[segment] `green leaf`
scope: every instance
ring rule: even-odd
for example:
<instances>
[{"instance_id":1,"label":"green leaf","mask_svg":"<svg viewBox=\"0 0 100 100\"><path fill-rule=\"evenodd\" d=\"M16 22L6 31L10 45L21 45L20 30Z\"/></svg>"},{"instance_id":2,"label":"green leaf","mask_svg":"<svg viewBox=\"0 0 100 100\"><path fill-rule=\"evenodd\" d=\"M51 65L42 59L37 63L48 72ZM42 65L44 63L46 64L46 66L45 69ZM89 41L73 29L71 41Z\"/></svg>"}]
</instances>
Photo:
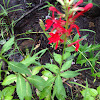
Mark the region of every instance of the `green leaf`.
<instances>
[{"instance_id":1,"label":"green leaf","mask_svg":"<svg viewBox=\"0 0 100 100\"><path fill-rule=\"evenodd\" d=\"M61 65L62 61L62 56L60 54L54 53L53 56L54 54L54 58L56 62L58 62L59 65Z\"/></svg>"},{"instance_id":2,"label":"green leaf","mask_svg":"<svg viewBox=\"0 0 100 100\"><path fill-rule=\"evenodd\" d=\"M32 57L29 57L24 60L21 63L24 64L26 67L29 66L30 64L34 64L36 59L38 59L41 58L42 55L46 52L47 48L46 49L44 49L36 53L36 54L33 55ZM38 55L39 55L39 56ZM38 57L37 56L38 56Z\"/></svg>"},{"instance_id":3,"label":"green leaf","mask_svg":"<svg viewBox=\"0 0 100 100\"><path fill-rule=\"evenodd\" d=\"M58 66L54 64L49 64L49 63L44 66L44 67L55 73L58 73L59 71L59 67Z\"/></svg>"},{"instance_id":4,"label":"green leaf","mask_svg":"<svg viewBox=\"0 0 100 100\"><path fill-rule=\"evenodd\" d=\"M68 83L76 84L77 85L81 87L86 88L84 85L74 82L69 81Z\"/></svg>"},{"instance_id":5,"label":"green leaf","mask_svg":"<svg viewBox=\"0 0 100 100\"><path fill-rule=\"evenodd\" d=\"M29 83L27 81L26 84L26 91L25 100L33 100L31 99L32 97L32 91Z\"/></svg>"},{"instance_id":6,"label":"green leaf","mask_svg":"<svg viewBox=\"0 0 100 100\"><path fill-rule=\"evenodd\" d=\"M54 86L56 89L56 95L60 95L58 96L62 95L62 97L66 97L66 94L65 89L63 85L61 77L58 75L55 81L55 86ZM59 98L58 97L58 99L59 99Z\"/></svg>"},{"instance_id":7,"label":"green leaf","mask_svg":"<svg viewBox=\"0 0 100 100\"><path fill-rule=\"evenodd\" d=\"M53 83L55 79L55 77L51 77L53 78L49 78L46 82L45 87L50 86L52 83L53 85Z\"/></svg>"},{"instance_id":8,"label":"green leaf","mask_svg":"<svg viewBox=\"0 0 100 100\"><path fill-rule=\"evenodd\" d=\"M33 75L27 78L31 84L32 83L38 90L42 91L45 85L45 80L39 76L35 75Z\"/></svg>"},{"instance_id":9,"label":"green leaf","mask_svg":"<svg viewBox=\"0 0 100 100\"><path fill-rule=\"evenodd\" d=\"M11 62L12 61L8 62L8 64L13 71L24 74L31 74L27 67L23 64L19 62L15 62L13 61Z\"/></svg>"},{"instance_id":10,"label":"green leaf","mask_svg":"<svg viewBox=\"0 0 100 100\"><path fill-rule=\"evenodd\" d=\"M16 75L12 74L8 76L3 80L2 85L9 85L14 82L17 78L16 79Z\"/></svg>"},{"instance_id":11,"label":"green leaf","mask_svg":"<svg viewBox=\"0 0 100 100\"><path fill-rule=\"evenodd\" d=\"M10 49L11 47L14 43L14 37L13 37L9 39L3 46L1 50L1 54L2 54Z\"/></svg>"},{"instance_id":12,"label":"green leaf","mask_svg":"<svg viewBox=\"0 0 100 100\"><path fill-rule=\"evenodd\" d=\"M98 93L96 89L90 88L88 88L81 91L81 92L84 97L87 96L85 97L91 96L96 97Z\"/></svg>"},{"instance_id":13,"label":"green leaf","mask_svg":"<svg viewBox=\"0 0 100 100\"><path fill-rule=\"evenodd\" d=\"M65 62L62 66L61 70L59 71L63 71L66 70L71 67L71 66L73 59L70 60Z\"/></svg>"},{"instance_id":14,"label":"green leaf","mask_svg":"<svg viewBox=\"0 0 100 100\"><path fill-rule=\"evenodd\" d=\"M35 74L39 73L40 69L41 71L42 66L36 66L38 67L34 67L32 71L32 75L37 75Z\"/></svg>"},{"instance_id":15,"label":"green leaf","mask_svg":"<svg viewBox=\"0 0 100 100\"><path fill-rule=\"evenodd\" d=\"M75 63L77 64L81 64L81 66L88 61L85 59L83 60L80 61L80 60Z\"/></svg>"},{"instance_id":16,"label":"green leaf","mask_svg":"<svg viewBox=\"0 0 100 100\"><path fill-rule=\"evenodd\" d=\"M42 74L47 77L50 78L54 77L53 76L53 75L50 71L46 70L41 72L43 73Z\"/></svg>"},{"instance_id":17,"label":"green leaf","mask_svg":"<svg viewBox=\"0 0 100 100\"><path fill-rule=\"evenodd\" d=\"M71 52L75 51L75 48L71 46L72 47L69 47L65 48L65 51Z\"/></svg>"},{"instance_id":18,"label":"green leaf","mask_svg":"<svg viewBox=\"0 0 100 100\"><path fill-rule=\"evenodd\" d=\"M15 86L11 86L4 88L2 91L2 95L5 96L10 96L14 93L15 89Z\"/></svg>"},{"instance_id":19,"label":"green leaf","mask_svg":"<svg viewBox=\"0 0 100 100\"><path fill-rule=\"evenodd\" d=\"M95 100L95 98L91 96L86 96L86 98L85 96L83 100Z\"/></svg>"},{"instance_id":20,"label":"green leaf","mask_svg":"<svg viewBox=\"0 0 100 100\"><path fill-rule=\"evenodd\" d=\"M87 29L81 29L78 31L87 31L91 32L96 33L95 31Z\"/></svg>"},{"instance_id":21,"label":"green leaf","mask_svg":"<svg viewBox=\"0 0 100 100\"><path fill-rule=\"evenodd\" d=\"M51 94L52 84L49 86L44 88L40 94L40 99L42 99L48 96L48 94L50 98L48 99L51 100L50 97L51 99Z\"/></svg>"},{"instance_id":22,"label":"green leaf","mask_svg":"<svg viewBox=\"0 0 100 100\"><path fill-rule=\"evenodd\" d=\"M90 88L89 87L89 91L92 97L93 96L97 96L98 93L96 89Z\"/></svg>"},{"instance_id":23,"label":"green leaf","mask_svg":"<svg viewBox=\"0 0 100 100\"><path fill-rule=\"evenodd\" d=\"M63 60L66 60L69 56L70 58L71 53L69 52L65 52L65 54L63 56Z\"/></svg>"},{"instance_id":24,"label":"green leaf","mask_svg":"<svg viewBox=\"0 0 100 100\"><path fill-rule=\"evenodd\" d=\"M17 79L16 88L17 94L20 99L20 100L24 100L25 95L26 85L24 78L19 74L18 75Z\"/></svg>"},{"instance_id":25,"label":"green leaf","mask_svg":"<svg viewBox=\"0 0 100 100\"><path fill-rule=\"evenodd\" d=\"M79 39L79 35L77 34L76 34L73 39L73 42L77 41Z\"/></svg>"},{"instance_id":26,"label":"green leaf","mask_svg":"<svg viewBox=\"0 0 100 100\"><path fill-rule=\"evenodd\" d=\"M13 96L5 96L4 100L12 100Z\"/></svg>"},{"instance_id":27,"label":"green leaf","mask_svg":"<svg viewBox=\"0 0 100 100\"><path fill-rule=\"evenodd\" d=\"M98 94L100 95L100 86L98 86L97 89Z\"/></svg>"},{"instance_id":28,"label":"green leaf","mask_svg":"<svg viewBox=\"0 0 100 100\"><path fill-rule=\"evenodd\" d=\"M27 68L30 64L34 64L36 57L34 56L30 57L28 57L24 60L20 62L25 65Z\"/></svg>"},{"instance_id":29,"label":"green leaf","mask_svg":"<svg viewBox=\"0 0 100 100\"><path fill-rule=\"evenodd\" d=\"M81 73L78 73L74 71L67 71L62 73L59 75L65 78L72 78L80 74Z\"/></svg>"},{"instance_id":30,"label":"green leaf","mask_svg":"<svg viewBox=\"0 0 100 100\"><path fill-rule=\"evenodd\" d=\"M49 93L44 100L51 100L51 95Z\"/></svg>"}]
</instances>

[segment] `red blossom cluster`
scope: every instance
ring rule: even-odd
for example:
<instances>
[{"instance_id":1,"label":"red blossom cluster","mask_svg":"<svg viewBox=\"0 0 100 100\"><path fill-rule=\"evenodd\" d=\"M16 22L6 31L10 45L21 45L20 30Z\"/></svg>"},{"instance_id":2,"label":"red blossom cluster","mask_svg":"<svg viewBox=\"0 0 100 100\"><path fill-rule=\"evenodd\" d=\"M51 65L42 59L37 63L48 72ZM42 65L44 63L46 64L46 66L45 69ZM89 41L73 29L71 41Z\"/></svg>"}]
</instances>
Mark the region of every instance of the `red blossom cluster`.
<instances>
[{"instance_id":1,"label":"red blossom cluster","mask_svg":"<svg viewBox=\"0 0 100 100\"><path fill-rule=\"evenodd\" d=\"M75 24L75 20L81 15L87 11L92 8L93 4L91 3L88 4L84 7L78 7L78 4L79 6L82 2L83 4L83 0L79 0L76 4L72 4L71 7L69 4L68 8L67 13L67 21L65 17L65 20L62 19L62 17L66 16L65 14L63 14L60 12L54 7L53 6L49 7L49 10L52 11L52 17L49 18L51 19L47 19L46 22L45 27L46 27L45 31L47 31L51 26L53 27L50 33L49 32L50 37L48 38L49 42L49 44L52 43L56 43L55 49L57 49L59 41L60 43L61 41L61 43L65 41L64 39L61 39L61 37L63 34L67 37L66 38L70 36L73 29L74 28L76 28L78 34L80 37L79 27ZM79 45L79 41L83 40L84 39L79 39L81 40L78 40L68 45L69 46L71 46L75 44L75 51L78 51ZM59 18L55 18L54 13L56 13L60 16ZM67 29L66 30L66 25L68 25Z\"/></svg>"}]
</instances>

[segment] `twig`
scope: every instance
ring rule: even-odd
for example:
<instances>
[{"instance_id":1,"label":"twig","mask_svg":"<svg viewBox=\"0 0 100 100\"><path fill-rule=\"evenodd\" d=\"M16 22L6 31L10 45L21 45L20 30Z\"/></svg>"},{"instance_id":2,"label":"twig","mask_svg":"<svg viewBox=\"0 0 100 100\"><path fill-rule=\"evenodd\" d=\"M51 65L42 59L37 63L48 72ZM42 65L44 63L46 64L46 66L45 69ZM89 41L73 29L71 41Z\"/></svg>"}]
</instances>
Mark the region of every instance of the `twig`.
<instances>
[{"instance_id":1,"label":"twig","mask_svg":"<svg viewBox=\"0 0 100 100\"><path fill-rule=\"evenodd\" d=\"M36 6L24 14L16 21L14 22L17 23L23 19L24 17L33 12L33 11L46 4L45 2L43 3L42 3Z\"/></svg>"}]
</instances>

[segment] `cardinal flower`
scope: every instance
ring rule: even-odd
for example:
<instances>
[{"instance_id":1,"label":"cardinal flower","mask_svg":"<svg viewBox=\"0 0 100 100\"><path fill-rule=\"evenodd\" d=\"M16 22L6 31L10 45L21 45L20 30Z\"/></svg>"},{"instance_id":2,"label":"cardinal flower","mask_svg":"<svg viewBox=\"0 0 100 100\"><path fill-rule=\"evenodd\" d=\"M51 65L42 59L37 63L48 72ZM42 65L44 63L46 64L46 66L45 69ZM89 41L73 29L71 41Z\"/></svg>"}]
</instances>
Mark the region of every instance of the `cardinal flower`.
<instances>
[{"instance_id":1,"label":"cardinal flower","mask_svg":"<svg viewBox=\"0 0 100 100\"><path fill-rule=\"evenodd\" d=\"M53 27L52 32L55 28L65 25L66 21L62 20L61 17L58 19L54 17L54 12L56 12L58 14L63 14L59 12L56 8L51 6L49 9L51 12L52 10L52 17L51 18L46 20L46 25L45 23L46 30L45 28L46 32L53 24Z\"/></svg>"},{"instance_id":2,"label":"cardinal flower","mask_svg":"<svg viewBox=\"0 0 100 100\"><path fill-rule=\"evenodd\" d=\"M83 38L79 40L78 40L68 45L68 47L73 45L76 44L75 47L76 47L75 50L76 51L78 52L79 47L79 43L82 39L83 40Z\"/></svg>"},{"instance_id":3,"label":"cardinal flower","mask_svg":"<svg viewBox=\"0 0 100 100\"><path fill-rule=\"evenodd\" d=\"M83 11L77 12L77 13L72 19L72 20L76 20L76 18L77 18L82 15L83 15L83 13L87 12L89 10L94 6L92 5L94 4L91 3L87 4L84 8L83 6Z\"/></svg>"},{"instance_id":4,"label":"cardinal flower","mask_svg":"<svg viewBox=\"0 0 100 100\"><path fill-rule=\"evenodd\" d=\"M57 49L59 40L61 42L63 42L62 38L61 40L60 38L61 34L60 36L56 31L55 35L54 33L49 33L50 36L52 36L48 38L49 42L49 44L52 43L56 43L55 49Z\"/></svg>"},{"instance_id":5,"label":"cardinal flower","mask_svg":"<svg viewBox=\"0 0 100 100\"><path fill-rule=\"evenodd\" d=\"M71 24L69 30L68 28L68 32L69 36L73 28L76 28L78 34L80 37L79 27L75 24Z\"/></svg>"}]
</instances>

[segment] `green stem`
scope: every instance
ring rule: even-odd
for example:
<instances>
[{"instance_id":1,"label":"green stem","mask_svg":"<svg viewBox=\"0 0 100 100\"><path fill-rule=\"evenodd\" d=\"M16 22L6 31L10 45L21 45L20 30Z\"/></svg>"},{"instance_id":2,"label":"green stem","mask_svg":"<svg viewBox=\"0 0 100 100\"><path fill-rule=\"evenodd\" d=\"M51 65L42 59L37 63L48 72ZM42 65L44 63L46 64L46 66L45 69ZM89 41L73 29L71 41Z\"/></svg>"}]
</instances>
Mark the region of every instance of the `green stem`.
<instances>
[{"instance_id":1,"label":"green stem","mask_svg":"<svg viewBox=\"0 0 100 100\"><path fill-rule=\"evenodd\" d=\"M23 34L27 35L26 34L37 33L37 34L40 33L38 34L43 33L45 32L27 32L25 33L17 34L16 37L21 35L25 35ZM51 32L47 32L45 33L49 33Z\"/></svg>"},{"instance_id":2,"label":"green stem","mask_svg":"<svg viewBox=\"0 0 100 100\"><path fill-rule=\"evenodd\" d=\"M91 63L86 57L80 50L78 50L82 55L88 62L95 72L97 73L97 71L96 71ZM75 46L73 44L72 46L75 48ZM71 43L69 41L66 42Z\"/></svg>"},{"instance_id":3,"label":"green stem","mask_svg":"<svg viewBox=\"0 0 100 100\"><path fill-rule=\"evenodd\" d=\"M96 71L91 63L85 56L80 50L78 50L82 55L88 62L95 72L97 73L97 71Z\"/></svg>"},{"instance_id":4,"label":"green stem","mask_svg":"<svg viewBox=\"0 0 100 100\"><path fill-rule=\"evenodd\" d=\"M8 62L8 60L6 59L0 54L0 56L7 64Z\"/></svg>"},{"instance_id":5,"label":"green stem","mask_svg":"<svg viewBox=\"0 0 100 100\"><path fill-rule=\"evenodd\" d=\"M65 18L66 22L65 27L67 31L68 28L68 5L66 5L65 10ZM64 44L62 56L62 61L60 67L61 68L63 62L63 58L65 50L66 43L67 37L66 39L66 35L65 33Z\"/></svg>"}]
</instances>

